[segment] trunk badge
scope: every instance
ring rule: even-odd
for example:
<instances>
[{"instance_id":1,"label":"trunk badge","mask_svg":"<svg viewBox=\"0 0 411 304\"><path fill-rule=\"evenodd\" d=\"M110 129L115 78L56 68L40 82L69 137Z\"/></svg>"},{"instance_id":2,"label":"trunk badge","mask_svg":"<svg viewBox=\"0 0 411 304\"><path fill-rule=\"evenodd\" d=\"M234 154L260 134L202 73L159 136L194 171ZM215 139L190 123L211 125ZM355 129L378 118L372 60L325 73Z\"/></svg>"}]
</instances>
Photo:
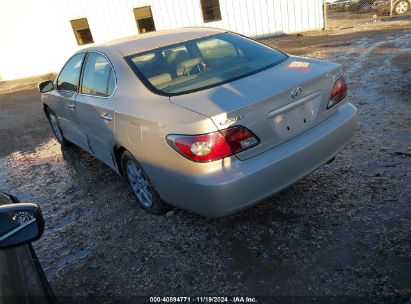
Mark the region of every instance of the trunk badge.
<instances>
[{"instance_id":1,"label":"trunk badge","mask_svg":"<svg viewBox=\"0 0 411 304\"><path fill-rule=\"evenodd\" d=\"M293 89L291 92L291 97L295 99L295 98L299 97L302 93L302 89L300 87Z\"/></svg>"},{"instance_id":2,"label":"trunk badge","mask_svg":"<svg viewBox=\"0 0 411 304\"><path fill-rule=\"evenodd\" d=\"M227 125L233 123L234 123L243 119L244 119L244 115L240 115L240 116L229 118L226 120L222 122L220 122L220 125L225 126L223 125Z\"/></svg>"}]
</instances>

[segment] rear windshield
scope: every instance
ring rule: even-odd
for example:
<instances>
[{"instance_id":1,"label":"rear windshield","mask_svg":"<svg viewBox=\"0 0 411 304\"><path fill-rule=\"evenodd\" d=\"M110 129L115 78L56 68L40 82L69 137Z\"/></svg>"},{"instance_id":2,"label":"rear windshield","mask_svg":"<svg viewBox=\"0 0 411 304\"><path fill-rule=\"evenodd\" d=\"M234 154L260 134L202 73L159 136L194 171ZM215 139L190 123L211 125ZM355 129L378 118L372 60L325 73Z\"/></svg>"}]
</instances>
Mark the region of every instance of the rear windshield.
<instances>
[{"instance_id":1,"label":"rear windshield","mask_svg":"<svg viewBox=\"0 0 411 304\"><path fill-rule=\"evenodd\" d=\"M216 86L242 78L269 68L287 59L287 55L264 45L238 35L227 33L223 33L152 50L128 56L125 59L140 79L153 91L159 94L168 96L185 94Z\"/></svg>"}]
</instances>

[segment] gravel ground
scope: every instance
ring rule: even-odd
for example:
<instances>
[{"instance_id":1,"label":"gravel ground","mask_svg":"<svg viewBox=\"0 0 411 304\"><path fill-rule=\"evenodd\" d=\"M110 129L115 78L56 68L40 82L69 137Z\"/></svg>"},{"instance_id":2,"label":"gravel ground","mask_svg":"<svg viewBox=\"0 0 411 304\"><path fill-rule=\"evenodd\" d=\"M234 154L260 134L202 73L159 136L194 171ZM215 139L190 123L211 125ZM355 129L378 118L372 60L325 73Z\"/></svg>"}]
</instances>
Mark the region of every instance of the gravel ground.
<instances>
[{"instance_id":1,"label":"gravel ground","mask_svg":"<svg viewBox=\"0 0 411 304\"><path fill-rule=\"evenodd\" d=\"M53 137L42 111L39 95L32 84L40 79L0 84L0 188L18 196L21 200L38 202L42 207L47 222L45 235L34 246L55 292L62 302L107 302L136 299L131 297L141 295L161 296L228 295L257 296L275 296L275 299L259 298L259 302L310 302L371 302L409 303L411 295L411 27L411 21L404 20L360 26L353 29L272 38L264 41L289 53L342 63L349 81L349 99L359 109L359 125L352 143L341 152L332 164L324 166L301 181L255 207L233 216L217 219L208 219L177 209L164 216L149 215L135 206L125 182L111 170L93 157L75 147L62 149Z\"/></svg>"}]
</instances>

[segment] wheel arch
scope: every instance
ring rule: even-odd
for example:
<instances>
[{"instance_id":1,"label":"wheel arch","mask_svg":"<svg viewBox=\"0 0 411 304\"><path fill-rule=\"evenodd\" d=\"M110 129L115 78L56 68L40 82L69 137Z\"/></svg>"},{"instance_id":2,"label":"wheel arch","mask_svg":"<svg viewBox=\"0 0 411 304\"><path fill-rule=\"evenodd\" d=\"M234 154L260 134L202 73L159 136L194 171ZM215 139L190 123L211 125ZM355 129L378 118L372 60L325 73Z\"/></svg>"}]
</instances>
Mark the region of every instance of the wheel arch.
<instances>
[{"instance_id":1,"label":"wheel arch","mask_svg":"<svg viewBox=\"0 0 411 304\"><path fill-rule=\"evenodd\" d=\"M53 107L54 106L49 105L51 104L43 103L43 110L46 115L47 115L47 111L48 109L52 112L54 113L58 116L56 112Z\"/></svg>"},{"instance_id":2,"label":"wheel arch","mask_svg":"<svg viewBox=\"0 0 411 304\"><path fill-rule=\"evenodd\" d=\"M117 143L113 147L113 155L116 167L117 167L118 172L120 175L120 176L124 177L124 173L122 169L121 161L121 157L124 152L124 151L128 151L126 148L121 145Z\"/></svg>"},{"instance_id":3,"label":"wheel arch","mask_svg":"<svg viewBox=\"0 0 411 304\"><path fill-rule=\"evenodd\" d=\"M49 107L50 106L45 103L43 103L43 110L46 115L47 113L47 109L52 109Z\"/></svg>"}]
</instances>

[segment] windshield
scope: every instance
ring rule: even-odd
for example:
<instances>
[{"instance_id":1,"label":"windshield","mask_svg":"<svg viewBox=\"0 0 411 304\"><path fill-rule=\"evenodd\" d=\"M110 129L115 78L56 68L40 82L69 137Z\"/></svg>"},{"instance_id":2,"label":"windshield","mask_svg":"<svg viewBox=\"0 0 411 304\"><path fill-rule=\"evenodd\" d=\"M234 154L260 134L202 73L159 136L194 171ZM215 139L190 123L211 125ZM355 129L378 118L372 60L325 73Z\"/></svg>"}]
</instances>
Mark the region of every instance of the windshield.
<instances>
[{"instance_id":1,"label":"windshield","mask_svg":"<svg viewBox=\"0 0 411 304\"><path fill-rule=\"evenodd\" d=\"M157 93L168 96L185 94L216 86L242 78L269 68L287 59L287 55L262 44L238 35L227 33L223 33L160 48L124 57L137 75L151 90Z\"/></svg>"}]
</instances>

